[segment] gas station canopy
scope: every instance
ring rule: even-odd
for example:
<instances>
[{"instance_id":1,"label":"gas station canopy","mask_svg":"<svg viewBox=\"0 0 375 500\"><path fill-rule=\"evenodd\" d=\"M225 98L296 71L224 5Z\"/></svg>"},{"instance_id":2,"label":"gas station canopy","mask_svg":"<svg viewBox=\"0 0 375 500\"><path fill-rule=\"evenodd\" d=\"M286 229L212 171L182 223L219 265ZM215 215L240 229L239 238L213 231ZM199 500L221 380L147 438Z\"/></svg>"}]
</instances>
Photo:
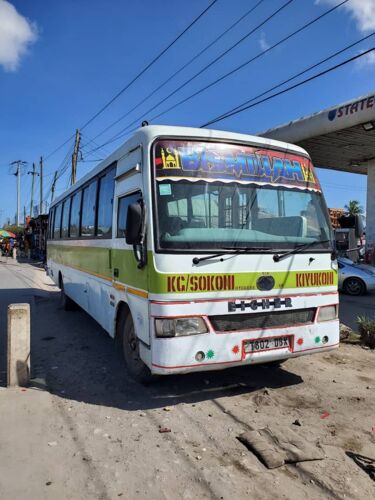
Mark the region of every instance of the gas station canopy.
<instances>
[{"instance_id":1,"label":"gas station canopy","mask_svg":"<svg viewBox=\"0 0 375 500\"><path fill-rule=\"evenodd\" d=\"M278 127L264 131L258 135L269 138L297 144L308 151L316 167L326 168L367 175L369 163L373 163L375 159L375 92L370 94L299 119Z\"/></svg>"}]
</instances>

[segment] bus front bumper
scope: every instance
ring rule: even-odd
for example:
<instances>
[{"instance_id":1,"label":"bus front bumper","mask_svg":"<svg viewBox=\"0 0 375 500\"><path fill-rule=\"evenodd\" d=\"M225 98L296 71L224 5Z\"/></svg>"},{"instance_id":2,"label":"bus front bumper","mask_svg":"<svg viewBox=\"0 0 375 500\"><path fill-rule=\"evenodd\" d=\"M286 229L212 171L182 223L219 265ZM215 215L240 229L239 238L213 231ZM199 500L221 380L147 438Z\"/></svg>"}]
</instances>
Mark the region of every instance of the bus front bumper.
<instances>
[{"instance_id":1,"label":"bus front bumper","mask_svg":"<svg viewBox=\"0 0 375 500\"><path fill-rule=\"evenodd\" d=\"M339 320L337 320L279 329L256 330L224 333L211 333L190 336L167 338L154 338L151 369L152 373L162 375L200 371L216 370L238 366L265 363L291 358L304 355L329 351L339 347Z\"/></svg>"}]
</instances>

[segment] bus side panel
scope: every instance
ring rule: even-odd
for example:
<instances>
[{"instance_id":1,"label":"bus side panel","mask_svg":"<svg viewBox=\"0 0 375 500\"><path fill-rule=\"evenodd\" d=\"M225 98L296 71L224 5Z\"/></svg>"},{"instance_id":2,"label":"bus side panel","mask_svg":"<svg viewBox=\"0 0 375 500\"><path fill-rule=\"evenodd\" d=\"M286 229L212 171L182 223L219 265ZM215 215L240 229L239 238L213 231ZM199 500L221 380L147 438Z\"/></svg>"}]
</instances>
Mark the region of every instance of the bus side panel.
<instances>
[{"instance_id":1,"label":"bus side panel","mask_svg":"<svg viewBox=\"0 0 375 500\"><path fill-rule=\"evenodd\" d=\"M111 299L112 283L102 280L102 279L90 276L88 279L88 313L110 334L112 334L112 326L114 315L114 307L110 305Z\"/></svg>"},{"instance_id":2,"label":"bus side panel","mask_svg":"<svg viewBox=\"0 0 375 500\"><path fill-rule=\"evenodd\" d=\"M58 267L62 275L64 284L64 290L67 296L74 300L81 308L88 312L88 288L89 286L86 273L81 272L70 267L61 264L57 264L56 267Z\"/></svg>"},{"instance_id":3,"label":"bus side panel","mask_svg":"<svg viewBox=\"0 0 375 500\"><path fill-rule=\"evenodd\" d=\"M143 342L148 345L150 345L150 336L148 314L149 316L149 303L147 297L139 297L132 294L128 292L128 304L132 314L135 329L137 337Z\"/></svg>"}]
</instances>

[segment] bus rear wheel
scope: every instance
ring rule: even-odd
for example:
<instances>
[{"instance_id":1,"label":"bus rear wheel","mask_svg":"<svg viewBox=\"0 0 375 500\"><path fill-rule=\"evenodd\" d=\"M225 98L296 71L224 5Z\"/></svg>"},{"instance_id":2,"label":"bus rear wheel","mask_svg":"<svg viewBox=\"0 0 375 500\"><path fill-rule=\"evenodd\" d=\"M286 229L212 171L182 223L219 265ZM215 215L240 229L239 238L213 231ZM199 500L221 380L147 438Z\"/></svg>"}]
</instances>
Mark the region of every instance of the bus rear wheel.
<instances>
[{"instance_id":1,"label":"bus rear wheel","mask_svg":"<svg viewBox=\"0 0 375 500\"><path fill-rule=\"evenodd\" d=\"M125 310L120 311L119 326L120 337L126 369L129 375L136 381L143 384L150 384L155 378L151 373L148 367L145 365L140 357L139 348L139 340L136 335L133 320L131 314L126 312Z\"/></svg>"}]
</instances>

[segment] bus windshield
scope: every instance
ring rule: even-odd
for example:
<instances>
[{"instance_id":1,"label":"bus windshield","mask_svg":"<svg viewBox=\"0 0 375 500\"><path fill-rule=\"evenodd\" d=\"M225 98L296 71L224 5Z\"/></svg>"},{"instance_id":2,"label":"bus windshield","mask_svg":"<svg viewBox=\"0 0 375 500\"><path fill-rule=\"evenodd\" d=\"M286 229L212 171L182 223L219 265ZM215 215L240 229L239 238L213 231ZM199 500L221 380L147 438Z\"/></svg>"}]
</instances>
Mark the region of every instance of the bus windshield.
<instances>
[{"instance_id":1,"label":"bus windshield","mask_svg":"<svg viewBox=\"0 0 375 500\"><path fill-rule=\"evenodd\" d=\"M322 245L316 244L314 248L328 249L326 241L331 236L324 202L320 193L268 186L242 185L234 183L226 184L219 182L210 183L201 181L195 182L182 180L157 182L157 240L160 249L203 249L211 250L220 249L257 248L274 250L279 249L292 249L304 243L322 241Z\"/></svg>"},{"instance_id":2,"label":"bus windshield","mask_svg":"<svg viewBox=\"0 0 375 500\"><path fill-rule=\"evenodd\" d=\"M331 234L327 211L313 167L309 159L295 154L251 147L247 145L171 140L161 140L154 145L154 169L156 186L156 201L155 220L157 248L161 250L234 250L243 248L274 251L281 249L293 249L301 245L314 242L314 249L329 250Z\"/></svg>"}]
</instances>

